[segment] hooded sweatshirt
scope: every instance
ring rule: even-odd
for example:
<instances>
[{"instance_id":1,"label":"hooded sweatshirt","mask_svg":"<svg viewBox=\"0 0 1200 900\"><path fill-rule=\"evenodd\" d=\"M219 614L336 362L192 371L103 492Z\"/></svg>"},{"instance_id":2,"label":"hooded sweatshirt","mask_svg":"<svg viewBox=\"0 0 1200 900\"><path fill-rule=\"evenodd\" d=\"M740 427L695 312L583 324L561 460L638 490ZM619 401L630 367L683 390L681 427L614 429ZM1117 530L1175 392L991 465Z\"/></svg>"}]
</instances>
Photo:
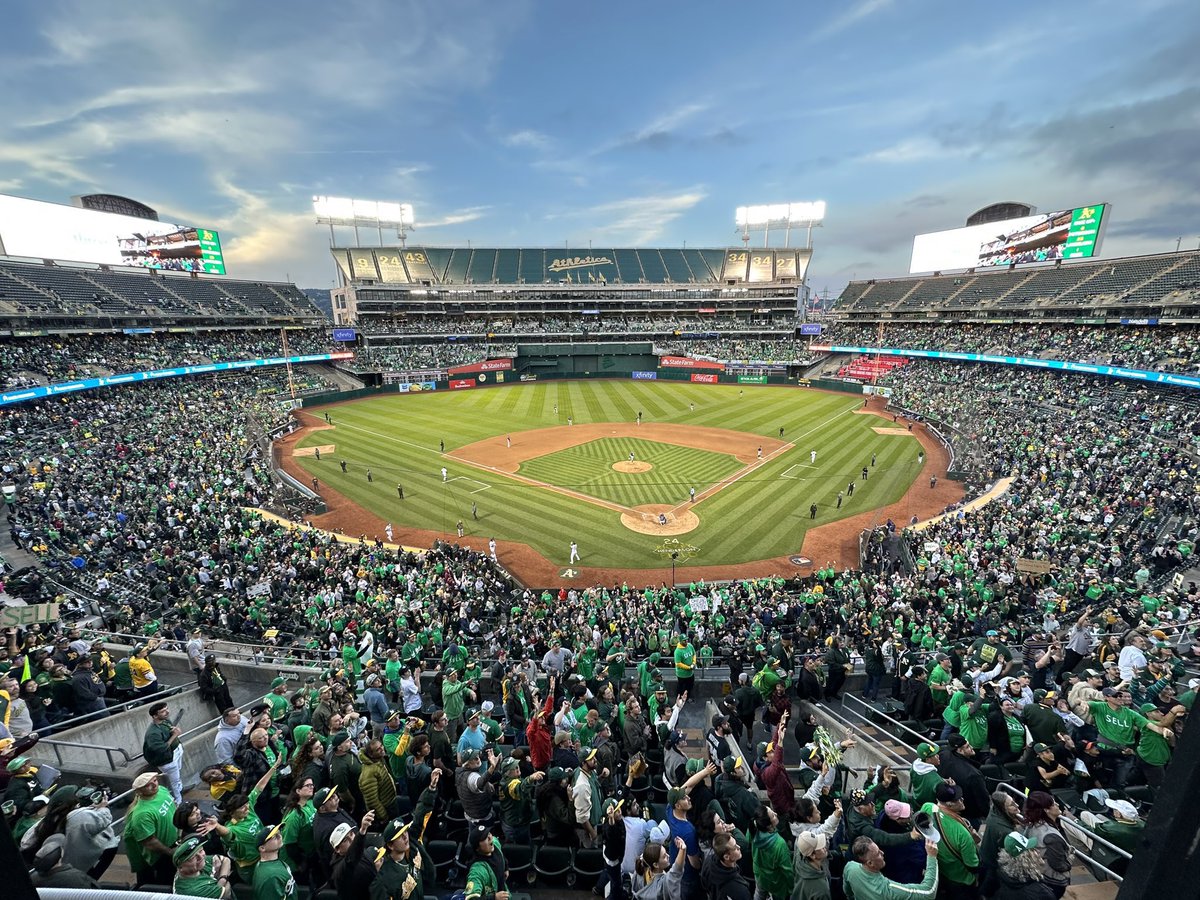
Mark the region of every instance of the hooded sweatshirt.
<instances>
[{"instance_id":1,"label":"hooded sweatshirt","mask_svg":"<svg viewBox=\"0 0 1200 900\"><path fill-rule=\"evenodd\" d=\"M105 850L117 846L119 840L112 828L113 816L108 807L81 806L68 813L65 830L66 838L62 861L85 873L98 863Z\"/></svg>"},{"instance_id":2,"label":"hooded sweatshirt","mask_svg":"<svg viewBox=\"0 0 1200 900\"><path fill-rule=\"evenodd\" d=\"M747 881L741 874L738 867L727 867L719 863L714 853L711 850L705 853L700 874L700 882L705 895L713 900L751 900L752 895Z\"/></svg>"},{"instance_id":3,"label":"hooded sweatshirt","mask_svg":"<svg viewBox=\"0 0 1200 900\"><path fill-rule=\"evenodd\" d=\"M753 839L752 848L753 870L757 887L760 892L768 895L774 900L789 900L794 884L794 875L792 869L791 853L784 839L775 831L757 833Z\"/></svg>"},{"instance_id":4,"label":"hooded sweatshirt","mask_svg":"<svg viewBox=\"0 0 1200 900\"><path fill-rule=\"evenodd\" d=\"M935 766L923 760L919 760L913 763L910 776L910 788L912 796L912 803L919 806L935 800L936 787L944 781Z\"/></svg>"},{"instance_id":5,"label":"hooded sweatshirt","mask_svg":"<svg viewBox=\"0 0 1200 900\"><path fill-rule=\"evenodd\" d=\"M229 725L223 719L219 725L214 741L216 760L218 764L233 763L236 749L244 730L244 720L240 719L235 725Z\"/></svg>"},{"instance_id":6,"label":"hooded sweatshirt","mask_svg":"<svg viewBox=\"0 0 1200 900\"><path fill-rule=\"evenodd\" d=\"M816 867L800 856L794 864L795 883L791 896L791 900L830 900L831 896L829 880L829 876L824 866Z\"/></svg>"}]
</instances>

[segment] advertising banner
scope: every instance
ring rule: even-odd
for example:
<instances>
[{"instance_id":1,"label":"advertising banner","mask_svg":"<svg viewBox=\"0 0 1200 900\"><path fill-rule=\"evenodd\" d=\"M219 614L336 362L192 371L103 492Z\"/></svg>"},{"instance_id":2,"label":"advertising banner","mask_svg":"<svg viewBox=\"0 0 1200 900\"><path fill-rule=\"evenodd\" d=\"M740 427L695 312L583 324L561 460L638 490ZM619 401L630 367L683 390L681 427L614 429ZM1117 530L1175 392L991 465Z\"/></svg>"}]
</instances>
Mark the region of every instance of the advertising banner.
<instances>
[{"instance_id":1,"label":"advertising banner","mask_svg":"<svg viewBox=\"0 0 1200 900\"><path fill-rule=\"evenodd\" d=\"M354 342L357 336L357 332L355 328L334 328L332 331L332 339L337 342Z\"/></svg>"},{"instance_id":2,"label":"advertising banner","mask_svg":"<svg viewBox=\"0 0 1200 900\"><path fill-rule=\"evenodd\" d=\"M800 335L820 335L822 332L822 325L819 323L802 323L800 327Z\"/></svg>"},{"instance_id":3,"label":"advertising banner","mask_svg":"<svg viewBox=\"0 0 1200 900\"><path fill-rule=\"evenodd\" d=\"M633 380L657 380L657 372L653 371L634 371L630 374Z\"/></svg>"},{"instance_id":4,"label":"advertising banner","mask_svg":"<svg viewBox=\"0 0 1200 900\"><path fill-rule=\"evenodd\" d=\"M537 381L537 373L528 373L526 374L520 374L520 381L526 383L533 382Z\"/></svg>"},{"instance_id":5,"label":"advertising banner","mask_svg":"<svg viewBox=\"0 0 1200 900\"><path fill-rule=\"evenodd\" d=\"M700 373L693 373L690 377L690 381L696 383L707 383L714 384L718 382L718 377L716 374Z\"/></svg>"},{"instance_id":6,"label":"advertising banner","mask_svg":"<svg viewBox=\"0 0 1200 900\"><path fill-rule=\"evenodd\" d=\"M475 363L450 368L447 373L452 376L471 374L482 372L504 371L512 369L512 359L497 359L495 360L487 360Z\"/></svg>"},{"instance_id":7,"label":"advertising banner","mask_svg":"<svg viewBox=\"0 0 1200 900\"><path fill-rule=\"evenodd\" d=\"M471 388L475 386L476 382L472 379L454 379L449 381L449 388L453 390Z\"/></svg>"},{"instance_id":8,"label":"advertising banner","mask_svg":"<svg viewBox=\"0 0 1200 900\"><path fill-rule=\"evenodd\" d=\"M403 393L413 393L436 390L436 381L423 381L419 382L402 383L398 385L398 392Z\"/></svg>"},{"instance_id":9,"label":"advertising banner","mask_svg":"<svg viewBox=\"0 0 1200 900\"><path fill-rule=\"evenodd\" d=\"M0 406L92 389L158 379L288 364L297 364L352 359L355 355L348 353L318 354L214 363L90 378L19 389L0 393Z\"/></svg>"},{"instance_id":10,"label":"advertising banner","mask_svg":"<svg viewBox=\"0 0 1200 900\"><path fill-rule=\"evenodd\" d=\"M739 375L737 378L737 383L742 384L768 384L768 376L764 375Z\"/></svg>"},{"instance_id":11,"label":"advertising banner","mask_svg":"<svg viewBox=\"0 0 1200 900\"><path fill-rule=\"evenodd\" d=\"M820 348L837 353L878 354L930 359L940 359L1022 366L1134 380L1149 383L1163 384L1200 390L1200 377L1117 366L1023 357L999 356L973 353L839 345L831 345Z\"/></svg>"},{"instance_id":12,"label":"advertising banner","mask_svg":"<svg viewBox=\"0 0 1200 900\"><path fill-rule=\"evenodd\" d=\"M690 368L709 369L723 371L725 367L723 363L712 361L702 360L698 360L686 357L670 356L662 356L659 361L660 367L669 368Z\"/></svg>"}]
</instances>

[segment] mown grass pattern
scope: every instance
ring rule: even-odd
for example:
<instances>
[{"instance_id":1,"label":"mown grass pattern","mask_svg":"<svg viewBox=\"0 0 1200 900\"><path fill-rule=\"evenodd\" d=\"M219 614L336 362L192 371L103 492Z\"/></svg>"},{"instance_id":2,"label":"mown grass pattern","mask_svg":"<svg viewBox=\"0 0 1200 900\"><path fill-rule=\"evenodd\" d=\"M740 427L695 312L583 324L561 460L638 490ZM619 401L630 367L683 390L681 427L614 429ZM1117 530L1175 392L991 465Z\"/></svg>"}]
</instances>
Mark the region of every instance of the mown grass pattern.
<instances>
[{"instance_id":1,"label":"mown grass pattern","mask_svg":"<svg viewBox=\"0 0 1200 900\"><path fill-rule=\"evenodd\" d=\"M336 428L312 433L301 445L335 444L336 452L296 459L304 469L387 521L453 534L460 519L469 535L525 542L556 562L566 563L570 540L578 541L584 565L657 568L662 560L652 552L661 540L624 529L617 512L448 459L438 449L443 440L447 451L495 435L511 434L575 422L632 422L641 410L644 422L671 422L716 427L776 438L780 427L796 446L695 506L701 523L686 539L700 549L695 563L712 565L737 563L798 552L807 528L894 503L918 475L918 442L909 435L876 435L880 418L854 414L862 398L783 387L747 387L623 381L560 381L461 391L385 396L329 408ZM709 485L741 467L733 457L633 439L613 440L614 456L605 439L525 463L520 474L628 505L683 502L692 479L708 478ZM664 454L665 464L624 482L610 465L628 456L625 440L648 445L645 454ZM856 493L836 509L836 496L854 479ZM532 473L548 461L555 478ZM813 449L819 453L816 468L807 468ZM859 480L864 464L871 470L868 482ZM809 505L818 503L817 519L809 519ZM397 499L397 482L404 484L405 501ZM471 518L471 502L478 504L478 521ZM444 464L451 480L443 484L440 471ZM792 478L780 477L792 466Z\"/></svg>"}]
</instances>

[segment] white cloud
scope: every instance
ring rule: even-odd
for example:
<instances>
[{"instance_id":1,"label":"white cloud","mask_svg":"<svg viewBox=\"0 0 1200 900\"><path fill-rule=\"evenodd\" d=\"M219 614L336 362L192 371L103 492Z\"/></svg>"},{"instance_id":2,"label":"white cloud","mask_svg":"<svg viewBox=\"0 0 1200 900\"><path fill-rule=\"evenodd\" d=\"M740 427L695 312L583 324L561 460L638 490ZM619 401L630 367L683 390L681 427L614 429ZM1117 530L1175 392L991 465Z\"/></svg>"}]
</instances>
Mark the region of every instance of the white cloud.
<instances>
[{"instance_id":1,"label":"white cloud","mask_svg":"<svg viewBox=\"0 0 1200 900\"><path fill-rule=\"evenodd\" d=\"M860 0L860 1L815 31L812 36L819 39L827 38L855 25L879 12L883 11L893 5L894 0Z\"/></svg>"},{"instance_id":2,"label":"white cloud","mask_svg":"<svg viewBox=\"0 0 1200 900\"><path fill-rule=\"evenodd\" d=\"M649 244L659 238L666 230L666 226L693 208L708 196L704 187L696 186L674 194L659 194L627 198L565 213L546 216L550 219L576 219L585 222L594 239L637 245Z\"/></svg>"},{"instance_id":3,"label":"white cloud","mask_svg":"<svg viewBox=\"0 0 1200 900\"><path fill-rule=\"evenodd\" d=\"M549 137L543 133L532 129L527 129L512 133L502 138L502 142L507 146L514 147L523 147L538 150L546 150L550 145L551 141Z\"/></svg>"},{"instance_id":4,"label":"white cloud","mask_svg":"<svg viewBox=\"0 0 1200 900\"><path fill-rule=\"evenodd\" d=\"M430 220L421 220L417 222L417 228L426 229L461 224L481 219L493 207L485 205L461 209Z\"/></svg>"}]
</instances>

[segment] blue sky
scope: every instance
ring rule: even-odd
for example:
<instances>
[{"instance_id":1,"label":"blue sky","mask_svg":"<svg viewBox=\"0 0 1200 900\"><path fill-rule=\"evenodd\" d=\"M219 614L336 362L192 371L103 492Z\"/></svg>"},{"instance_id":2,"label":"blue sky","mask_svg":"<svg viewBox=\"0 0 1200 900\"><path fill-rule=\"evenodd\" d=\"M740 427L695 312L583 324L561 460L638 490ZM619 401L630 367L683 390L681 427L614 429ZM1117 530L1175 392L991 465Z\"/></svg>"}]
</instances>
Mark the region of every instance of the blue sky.
<instances>
[{"instance_id":1,"label":"blue sky","mask_svg":"<svg viewBox=\"0 0 1200 900\"><path fill-rule=\"evenodd\" d=\"M950 2L946 0L720 3L387 2L376 0L161 4L150 11L122 2L13 3L0 36L0 191L57 202L96 189L127 195L159 208L162 217L220 229L231 275L294 280L307 287L330 287L334 276L325 232L312 222L313 193L412 202L418 223L412 242L486 246L735 245L733 209L744 204L820 199L828 203L827 225L816 233L811 282L836 293L849 278L904 274L914 233L958 226L971 211L996 200L1024 200L1046 210L1102 201L1114 203L1104 256L1197 246L1200 236L1200 12L1195 0L1091 0L1083 4Z\"/></svg>"}]
</instances>

